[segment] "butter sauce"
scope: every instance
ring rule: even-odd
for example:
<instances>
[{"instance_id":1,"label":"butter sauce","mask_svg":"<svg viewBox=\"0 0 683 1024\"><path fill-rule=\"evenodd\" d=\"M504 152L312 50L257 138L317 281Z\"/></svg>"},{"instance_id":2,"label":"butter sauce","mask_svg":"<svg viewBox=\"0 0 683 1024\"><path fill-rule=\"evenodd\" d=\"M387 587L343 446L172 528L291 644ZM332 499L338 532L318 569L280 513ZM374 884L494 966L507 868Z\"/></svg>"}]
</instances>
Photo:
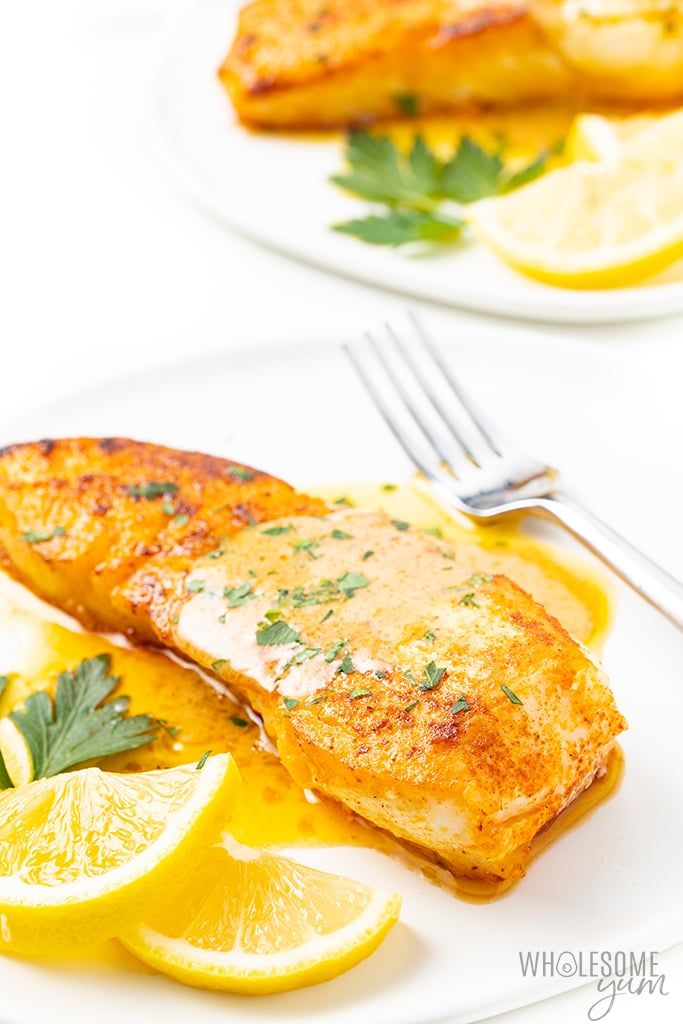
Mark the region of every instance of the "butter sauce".
<instances>
[{"instance_id":1,"label":"butter sauce","mask_svg":"<svg viewBox=\"0 0 683 1024\"><path fill-rule=\"evenodd\" d=\"M113 672L121 677L120 692L131 696L131 713L148 712L160 718L159 738L150 746L107 759L106 769L118 771L139 771L197 761L206 750L231 750L237 761L245 784L230 829L237 840L248 845L276 847L308 844L361 845L388 853L461 898L479 900L500 896L512 883L489 885L455 877L423 855L357 819L339 805L319 799L301 789L283 768L255 719L220 684L164 654L141 648L133 649L91 633L78 632L12 607L0 615L4 651L12 647L11 662L0 666L11 678L0 701L0 714L5 714L31 691L53 685L60 671L105 650L111 655ZM609 603L603 583L581 563L575 562L514 527L474 528L469 522L446 513L426 487L413 483L402 486L369 484L319 489L320 495L333 502L343 499L339 507L384 508L394 520L440 534L446 542L475 553L477 571L506 573L543 603L577 638L597 650L609 623ZM534 842L534 856L614 791L622 775L622 757L616 746L608 758L605 773L571 804ZM264 613L253 600L243 604L250 619ZM307 549L301 549L301 564L306 566ZM326 606L313 608L318 620ZM259 667L271 673L273 665Z\"/></svg>"}]
</instances>

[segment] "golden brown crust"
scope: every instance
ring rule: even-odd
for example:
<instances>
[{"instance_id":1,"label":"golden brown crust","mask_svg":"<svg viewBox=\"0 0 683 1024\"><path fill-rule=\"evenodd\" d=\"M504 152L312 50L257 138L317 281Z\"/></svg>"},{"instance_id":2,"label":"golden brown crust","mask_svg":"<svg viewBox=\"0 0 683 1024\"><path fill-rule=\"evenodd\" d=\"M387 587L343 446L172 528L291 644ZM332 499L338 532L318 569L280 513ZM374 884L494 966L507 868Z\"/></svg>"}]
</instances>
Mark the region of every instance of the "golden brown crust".
<instances>
[{"instance_id":1,"label":"golden brown crust","mask_svg":"<svg viewBox=\"0 0 683 1024\"><path fill-rule=\"evenodd\" d=\"M127 630L146 640L165 642L171 619L184 599L183 581L195 559L214 550L246 524L297 513L324 512L323 502L296 493L288 484L252 468L201 453L187 452L120 438L81 438L13 445L0 451L0 539L7 569L43 597L63 607L92 626ZM173 486L149 499L131 492L133 488L166 482ZM48 541L27 543L24 534L52 535ZM155 618L154 632L149 619Z\"/></svg>"}]
</instances>

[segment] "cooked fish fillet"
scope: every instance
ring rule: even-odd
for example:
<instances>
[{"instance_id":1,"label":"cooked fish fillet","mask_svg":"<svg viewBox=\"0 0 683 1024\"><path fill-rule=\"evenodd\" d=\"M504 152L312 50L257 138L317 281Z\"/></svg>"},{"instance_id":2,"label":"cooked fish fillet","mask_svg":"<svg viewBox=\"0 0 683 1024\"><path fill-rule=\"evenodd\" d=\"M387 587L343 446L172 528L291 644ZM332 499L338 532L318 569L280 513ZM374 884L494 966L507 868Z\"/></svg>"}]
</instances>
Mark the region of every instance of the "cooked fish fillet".
<instances>
[{"instance_id":1,"label":"cooked fish fillet","mask_svg":"<svg viewBox=\"0 0 683 1024\"><path fill-rule=\"evenodd\" d=\"M253 0L241 11L237 33L219 74L242 121L263 127L308 128L354 124L398 115L407 103L423 112L448 111L474 105L513 106L585 93L586 98L646 103L683 98L683 12L667 0L459 0Z\"/></svg>"},{"instance_id":2,"label":"cooked fish fillet","mask_svg":"<svg viewBox=\"0 0 683 1024\"><path fill-rule=\"evenodd\" d=\"M522 875L532 838L595 778L624 722L597 662L539 604L507 578L477 573L477 547L448 544L377 512L328 507L264 473L216 458L120 439L76 439L13 446L0 452L0 542L8 571L38 594L87 624L165 646L195 660L237 690L261 714L287 768L299 783L340 801L370 821L438 856L458 874L488 879Z\"/></svg>"}]
</instances>

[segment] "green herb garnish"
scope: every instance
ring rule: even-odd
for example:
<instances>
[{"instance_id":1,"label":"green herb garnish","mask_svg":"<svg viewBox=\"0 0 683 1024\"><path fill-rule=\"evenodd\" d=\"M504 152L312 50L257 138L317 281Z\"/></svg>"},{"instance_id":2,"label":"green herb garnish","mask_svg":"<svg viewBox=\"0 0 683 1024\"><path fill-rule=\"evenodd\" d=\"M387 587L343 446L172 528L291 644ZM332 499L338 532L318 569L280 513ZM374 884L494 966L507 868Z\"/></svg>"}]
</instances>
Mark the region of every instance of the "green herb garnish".
<instances>
[{"instance_id":1,"label":"green herb garnish","mask_svg":"<svg viewBox=\"0 0 683 1024\"><path fill-rule=\"evenodd\" d=\"M493 576L487 574L481 573L476 573L469 578L466 582L470 585L475 586L479 586L484 583L491 582L493 581Z\"/></svg>"},{"instance_id":2,"label":"green herb garnish","mask_svg":"<svg viewBox=\"0 0 683 1024\"><path fill-rule=\"evenodd\" d=\"M244 467L236 465L230 465L227 470L228 474L235 479L243 482L247 482L253 480L255 476L255 472Z\"/></svg>"},{"instance_id":3,"label":"green herb garnish","mask_svg":"<svg viewBox=\"0 0 683 1024\"><path fill-rule=\"evenodd\" d=\"M343 540L352 539L353 535L342 530L338 529L334 529L330 534L330 537L337 540Z\"/></svg>"},{"instance_id":4,"label":"green herb garnish","mask_svg":"<svg viewBox=\"0 0 683 1024\"><path fill-rule=\"evenodd\" d=\"M413 701L404 707L403 710L405 712L409 712L413 710L417 705L418 701Z\"/></svg>"},{"instance_id":5,"label":"green herb garnish","mask_svg":"<svg viewBox=\"0 0 683 1024\"><path fill-rule=\"evenodd\" d=\"M502 683L501 688L503 692L513 704L522 705L523 702L519 698L509 687Z\"/></svg>"},{"instance_id":6,"label":"green herb garnish","mask_svg":"<svg viewBox=\"0 0 683 1024\"><path fill-rule=\"evenodd\" d=\"M326 622L329 618L333 616L334 612L334 610L333 609L329 609L320 621L320 625Z\"/></svg>"},{"instance_id":7,"label":"green herb garnish","mask_svg":"<svg viewBox=\"0 0 683 1024\"><path fill-rule=\"evenodd\" d=\"M337 671L346 675L354 675L356 670L349 654L345 653L339 666Z\"/></svg>"},{"instance_id":8,"label":"green herb garnish","mask_svg":"<svg viewBox=\"0 0 683 1024\"><path fill-rule=\"evenodd\" d=\"M314 705L327 699L328 695L326 694L322 694L311 697L306 703L309 707L310 706Z\"/></svg>"},{"instance_id":9,"label":"green herb garnish","mask_svg":"<svg viewBox=\"0 0 683 1024\"><path fill-rule=\"evenodd\" d=\"M338 578L336 582L338 590L348 598L352 597L358 589L366 588L369 584L369 580L363 574L355 572L347 572Z\"/></svg>"},{"instance_id":10,"label":"green herb garnish","mask_svg":"<svg viewBox=\"0 0 683 1024\"><path fill-rule=\"evenodd\" d=\"M293 526L291 524L287 525L279 525L265 529L261 532L265 535L274 536L279 536L290 532L293 530Z\"/></svg>"},{"instance_id":11,"label":"green herb garnish","mask_svg":"<svg viewBox=\"0 0 683 1024\"><path fill-rule=\"evenodd\" d=\"M208 750L203 753L196 766L195 770L199 771L204 767L209 757L212 753L212 750Z\"/></svg>"},{"instance_id":12,"label":"green herb garnish","mask_svg":"<svg viewBox=\"0 0 683 1024\"><path fill-rule=\"evenodd\" d=\"M362 556L362 561L366 561L367 560L374 555L374 550L370 549L364 552Z\"/></svg>"},{"instance_id":13,"label":"green herb garnish","mask_svg":"<svg viewBox=\"0 0 683 1024\"><path fill-rule=\"evenodd\" d=\"M217 659L211 663L211 668L215 673L219 673L223 667L227 662L227 659Z\"/></svg>"},{"instance_id":14,"label":"green herb garnish","mask_svg":"<svg viewBox=\"0 0 683 1024\"><path fill-rule=\"evenodd\" d=\"M357 196L387 208L381 213L334 225L333 230L354 236L372 244L396 246L410 242L451 242L459 238L465 220L442 204L448 203L462 206L485 197L507 193L536 178L546 170L549 153L545 151L528 164L515 170L505 164L500 150L486 150L468 137L463 137L451 158L443 160L428 146L420 135L416 135L408 153L402 152L390 138L362 131L354 131L348 136L345 154L347 170L332 177L332 182ZM400 94L410 107L413 94Z\"/></svg>"},{"instance_id":15,"label":"green herb garnish","mask_svg":"<svg viewBox=\"0 0 683 1024\"><path fill-rule=\"evenodd\" d=\"M227 607L230 609L242 606L248 601L256 597L249 582L244 582L234 587L224 589L223 595L227 602Z\"/></svg>"},{"instance_id":16,"label":"green herb garnish","mask_svg":"<svg viewBox=\"0 0 683 1024\"><path fill-rule=\"evenodd\" d=\"M324 660L329 663L335 660L347 642L346 640L339 640L331 647L327 651L324 656Z\"/></svg>"},{"instance_id":17,"label":"green herb garnish","mask_svg":"<svg viewBox=\"0 0 683 1024\"><path fill-rule=\"evenodd\" d=\"M129 698L121 695L105 701L120 681L109 673L111 660L108 654L101 654L81 662L74 671L65 671L58 677L54 700L45 690L26 697L23 708L11 712L8 716L23 735L31 755L34 779L50 777L82 763L133 749L151 743L157 736L158 720L148 714L128 716Z\"/></svg>"},{"instance_id":18,"label":"green herb garnish","mask_svg":"<svg viewBox=\"0 0 683 1024\"><path fill-rule=\"evenodd\" d=\"M175 516L173 520L174 525L181 527L185 526L189 521L189 516L183 513Z\"/></svg>"},{"instance_id":19,"label":"green herb garnish","mask_svg":"<svg viewBox=\"0 0 683 1024\"><path fill-rule=\"evenodd\" d=\"M50 531L27 531L22 534L24 540L28 543L40 543L48 541L58 536L65 536L66 532L64 528L58 525Z\"/></svg>"},{"instance_id":20,"label":"green herb garnish","mask_svg":"<svg viewBox=\"0 0 683 1024\"><path fill-rule=\"evenodd\" d=\"M276 645L283 645L300 642L300 635L282 619L278 620L270 624L259 629L256 634L256 640L258 645L263 645L267 646Z\"/></svg>"},{"instance_id":21,"label":"green herb garnish","mask_svg":"<svg viewBox=\"0 0 683 1024\"><path fill-rule=\"evenodd\" d=\"M454 704L451 709L452 715L456 715L462 712L470 711L470 706L467 700L463 697L460 697Z\"/></svg>"},{"instance_id":22,"label":"green herb garnish","mask_svg":"<svg viewBox=\"0 0 683 1024\"><path fill-rule=\"evenodd\" d=\"M353 700L363 697L372 695L372 691L368 689L362 688L356 688L350 692L349 697L352 701Z\"/></svg>"},{"instance_id":23,"label":"green herb garnish","mask_svg":"<svg viewBox=\"0 0 683 1024\"><path fill-rule=\"evenodd\" d=\"M185 589L190 592L195 593L200 593L204 591L205 585L205 581L201 580L193 579L191 580L186 580L185 585Z\"/></svg>"},{"instance_id":24,"label":"green herb garnish","mask_svg":"<svg viewBox=\"0 0 683 1024\"><path fill-rule=\"evenodd\" d=\"M391 524L398 530L402 532L408 530L410 527L410 523L406 521L400 520L391 520Z\"/></svg>"},{"instance_id":25,"label":"green herb garnish","mask_svg":"<svg viewBox=\"0 0 683 1024\"><path fill-rule=\"evenodd\" d=\"M418 116L420 107L419 98L415 93L409 92L397 93L393 98L394 102L398 111L406 117L413 118Z\"/></svg>"},{"instance_id":26,"label":"green herb garnish","mask_svg":"<svg viewBox=\"0 0 683 1024\"><path fill-rule=\"evenodd\" d=\"M138 485L130 485L126 488L127 492L131 497L152 500L158 497L169 496L177 493L179 489L178 485L172 482L166 481L152 481Z\"/></svg>"},{"instance_id":27,"label":"green herb garnish","mask_svg":"<svg viewBox=\"0 0 683 1024\"><path fill-rule=\"evenodd\" d=\"M287 710L291 710L299 706L300 700L288 697L283 697L283 707Z\"/></svg>"},{"instance_id":28,"label":"green herb garnish","mask_svg":"<svg viewBox=\"0 0 683 1024\"><path fill-rule=\"evenodd\" d=\"M432 660L425 668L423 676L420 682L420 689L424 691L434 689L440 682L446 670L444 667L438 667Z\"/></svg>"},{"instance_id":29,"label":"green herb garnish","mask_svg":"<svg viewBox=\"0 0 683 1024\"><path fill-rule=\"evenodd\" d=\"M230 715L229 719L231 723L240 728L247 728L250 724L248 720L240 716L236 715Z\"/></svg>"},{"instance_id":30,"label":"green herb garnish","mask_svg":"<svg viewBox=\"0 0 683 1024\"><path fill-rule=\"evenodd\" d=\"M431 642L435 642L436 636L433 631L432 632L431 630L424 633L424 639L425 639Z\"/></svg>"},{"instance_id":31,"label":"green herb garnish","mask_svg":"<svg viewBox=\"0 0 683 1024\"><path fill-rule=\"evenodd\" d=\"M479 607L478 606L474 598L475 597L474 593L466 593L457 603L460 605L475 607Z\"/></svg>"}]
</instances>

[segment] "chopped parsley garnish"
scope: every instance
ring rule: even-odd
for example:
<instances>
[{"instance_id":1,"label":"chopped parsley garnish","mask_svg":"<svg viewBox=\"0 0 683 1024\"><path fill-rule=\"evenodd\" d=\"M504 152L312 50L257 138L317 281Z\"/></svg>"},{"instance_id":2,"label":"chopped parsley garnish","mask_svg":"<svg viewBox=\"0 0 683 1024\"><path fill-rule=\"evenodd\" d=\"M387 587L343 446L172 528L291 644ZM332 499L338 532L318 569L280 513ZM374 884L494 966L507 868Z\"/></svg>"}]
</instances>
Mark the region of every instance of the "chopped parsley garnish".
<instances>
[{"instance_id":1,"label":"chopped parsley garnish","mask_svg":"<svg viewBox=\"0 0 683 1024\"><path fill-rule=\"evenodd\" d=\"M277 645L284 645L301 642L299 634L282 619L278 620L270 624L259 629L256 633L256 640L258 645L266 646Z\"/></svg>"},{"instance_id":2,"label":"chopped parsley garnish","mask_svg":"<svg viewBox=\"0 0 683 1024\"><path fill-rule=\"evenodd\" d=\"M294 552L305 551L312 559L316 559L318 556L314 553L314 549L321 544L320 539L313 539L304 538L297 540L293 545Z\"/></svg>"},{"instance_id":3,"label":"chopped parsley garnish","mask_svg":"<svg viewBox=\"0 0 683 1024\"><path fill-rule=\"evenodd\" d=\"M185 526L189 521L189 516L183 513L175 516L173 520L174 525L181 527Z\"/></svg>"},{"instance_id":4,"label":"chopped parsley garnish","mask_svg":"<svg viewBox=\"0 0 683 1024\"><path fill-rule=\"evenodd\" d=\"M56 775L79 764L146 745L156 739L159 723L156 718L145 714L128 716L129 698L121 695L105 701L120 681L110 674L111 659L107 653L83 661L72 671L63 671L57 680L54 700L45 690L31 694L25 700L22 708L10 712L9 717L22 735L30 751L33 770L33 779L45 778Z\"/></svg>"},{"instance_id":5,"label":"chopped parsley garnish","mask_svg":"<svg viewBox=\"0 0 683 1024\"><path fill-rule=\"evenodd\" d=\"M362 688L356 688L350 692L349 697L352 700L372 695L372 691L368 689Z\"/></svg>"},{"instance_id":6,"label":"chopped parsley garnish","mask_svg":"<svg viewBox=\"0 0 683 1024\"><path fill-rule=\"evenodd\" d=\"M321 648L304 648L293 656L287 663L286 668L303 663L321 653Z\"/></svg>"},{"instance_id":7,"label":"chopped parsley garnish","mask_svg":"<svg viewBox=\"0 0 683 1024\"><path fill-rule=\"evenodd\" d=\"M293 526L291 524L287 525L279 525L265 529L261 532L265 535L274 536L279 536L290 532L293 530Z\"/></svg>"},{"instance_id":8,"label":"chopped parsley garnish","mask_svg":"<svg viewBox=\"0 0 683 1024\"><path fill-rule=\"evenodd\" d=\"M432 632L431 630L424 633L424 639L425 639L431 642L435 642L436 636L433 631Z\"/></svg>"},{"instance_id":9,"label":"chopped parsley garnish","mask_svg":"<svg viewBox=\"0 0 683 1024\"><path fill-rule=\"evenodd\" d=\"M205 581L201 580L193 579L191 580L186 580L185 585L185 589L190 592L195 593L200 593L204 591L205 585Z\"/></svg>"},{"instance_id":10,"label":"chopped parsley garnish","mask_svg":"<svg viewBox=\"0 0 683 1024\"><path fill-rule=\"evenodd\" d=\"M24 540L28 543L40 543L48 541L58 536L65 536L66 532L64 528L58 525L50 531L27 531L22 534Z\"/></svg>"},{"instance_id":11,"label":"chopped parsley garnish","mask_svg":"<svg viewBox=\"0 0 683 1024\"><path fill-rule=\"evenodd\" d=\"M357 590L369 586L369 580L363 574L355 572L347 572L337 579L337 589L348 598L352 597Z\"/></svg>"},{"instance_id":12,"label":"chopped parsley garnish","mask_svg":"<svg viewBox=\"0 0 683 1024\"><path fill-rule=\"evenodd\" d=\"M196 766L195 770L201 770L205 765L209 757L212 753L211 749L205 751L199 760Z\"/></svg>"},{"instance_id":13,"label":"chopped parsley garnish","mask_svg":"<svg viewBox=\"0 0 683 1024\"><path fill-rule=\"evenodd\" d=\"M345 653L339 666L337 671L346 675L350 675L355 674L356 670L349 654Z\"/></svg>"},{"instance_id":14,"label":"chopped parsley garnish","mask_svg":"<svg viewBox=\"0 0 683 1024\"><path fill-rule=\"evenodd\" d=\"M220 558L225 552L223 548L220 546L215 549L209 552L203 557L214 560Z\"/></svg>"},{"instance_id":15,"label":"chopped parsley garnish","mask_svg":"<svg viewBox=\"0 0 683 1024\"><path fill-rule=\"evenodd\" d=\"M230 715L229 719L231 723L240 728L247 728L250 724L248 720L238 715Z\"/></svg>"},{"instance_id":16,"label":"chopped parsley garnish","mask_svg":"<svg viewBox=\"0 0 683 1024\"><path fill-rule=\"evenodd\" d=\"M310 698L306 703L309 706L314 705L327 699L328 695L326 694L320 694Z\"/></svg>"},{"instance_id":17,"label":"chopped parsley garnish","mask_svg":"<svg viewBox=\"0 0 683 1024\"><path fill-rule=\"evenodd\" d=\"M329 618L333 616L334 612L334 610L333 609L329 609L323 617L320 624L322 624L329 620Z\"/></svg>"},{"instance_id":18,"label":"chopped parsley garnish","mask_svg":"<svg viewBox=\"0 0 683 1024\"><path fill-rule=\"evenodd\" d=\"M245 468L245 467L234 465L229 466L227 471L230 476L240 481L245 482L253 480L255 476L254 471Z\"/></svg>"},{"instance_id":19,"label":"chopped parsley garnish","mask_svg":"<svg viewBox=\"0 0 683 1024\"><path fill-rule=\"evenodd\" d=\"M466 582L470 585L475 586L479 586L484 583L491 582L493 581L493 576L487 574L481 573L476 573L469 578Z\"/></svg>"},{"instance_id":20,"label":"chopped parsley garnish","mask_svg":"<svg viewBox=\"0 0 683 1024\"><path fill-rule=\"evenodd\" d=\"M339 529L335 529L330 533L330 537L337 540L343 540L352 539L353 535L349 533Z\"/></svg>"},{"instance_id":21,"label":"chopped parsley garnish","mask_svg":"<svg viewBox=\"0 0 683 1024\"><path fill-rule=\"evenodd\" d=\"M415 93L409 92L397 93L393 98L394 102L398 111L406 117L413 118L417 117L419 113L419 98Z\"/></svg>"},{"instance_id":22,"label":"chopped parsley garnish","mask_svg":"<svg viewBox=\"0 0 683 1024\"><path fill-rule=\"evenodd\" d=\"M475 597L474 593L471 592L464 595L458 602L459 605L469 606L474 607L478 607Z\"/></svg>"},{"instance_id":23,"label":"chopped parsley garnish","mask_svg":"<svg viewBox=\"0 0 683 1024\"><path fill-rule=\"evenodd\" d=\"M379 680L383 680L385 679L387 674L384 671L380 670L376 670L374 674L375 674L375 677Z\"/></svg>"},{"instance_id":24,"label":"chopped parsley garnish","mask_svg":"<svg viewBox=\"0 0 683 1024\"><path fill-rule=\"evenodd\" d=\"M274 622L282 617L282 612L278 609L268 609L264 614L264 619L271 623Z\"/></svg>"},{"instance_id":25,"label":"chopped parsley garnish","mask_svg":"<svg viewBox=\"0 0 683 1024\"><path fill-rule=\"evenodd\" d=\"M345 507L353 507L353 503L348 497L344 496L340 496L340 497L334 500L334 504Z\"/></svg>"},{"instance_id":26,"label":"chopped parsley garnish","mask_svg":"<svg viewBox=\"0 0 683 1024\"><path fill-rule=\"evenodd\" d=\"M211 667L214 672L219 673L224 665L227 663L227 659L218 659L212 662Z\"/></svg>"},{"instance_id":27,"label":"chopped parsley garnish","mask_svg":"<svg viewBox=\"0 0 683 1024\"><path fill-rule=\"evenodd\" d=\"M172 482L166 481L152 481L138 485L130 485L126 488L127 492L131 497L152 500L158 497L169 496L177 493L179 489L178 485Z\"/></svg>"},{"instance_id":28,"label":"chopped parsley garnish","mask_svg":"<svg viewBox=\"0 0 683 1024\"><path fill-rule=\"evenodd\" d=\"M430 690L435 688L440 682L446 670L445 667L439 667L432 661L425 667L424 674L420 682L420 690Z\"/></svg>"},{"instance_id":29,"label":"chopped parsley garnish","mask_svg":"<svg viewBox=\"0 0 683 1024\"><path fill-rule=\"evenodd\" d=\"M417 705L418 701L413 701L404 707L403 710L405 712L409 712L413 710Z\"/></svg>"},{"instance_id":30,"label":"chopped parsley garnish","mask_svg":"<svg viewBox=\"0 0 683 1024\"><path fill-rule=\"evenodd\" d=\"M223 595L227 602L228 609L239 607L255 597L250 583L246 581L234 587L224 589Z\"/></svg>"},{"instance_id":31,"label":"chopped parsley garnish","mask_svg":"<svg viewBox=\"0 0 683 1024\"><path fill-rule=\"evenodd\" d=\"M287 710L291 710L299 706L300 702L298 699L287 697L283 697L283 707Z\"/></svg>"},{"instance_id":32,"label":"chopped parsley garnish","mask_svg":"<svg viewBox=\"0 0 683 1024\"><path fill-rule=\"evenodd\" d=\"M392 525L399 531L407 531L410 527L410 523L406 521L401 520L397 520L393 519L395 520L391 520Z\"/></svg>"},{"instance_id":33,"label":"chopped parsley garnish","mask_svg":"<svg viewBox=\"0 0 683 1024\"><path fill-rule=\"evenodd\" d=\"M334 661L346 644L347 640L339 640L331 647L327 651L324 656L324 660L329 663Z\"/></svg>"},{"instance_id":34,"label":"chopped parsley garnish","mask_svg":"<svg viewBox=\"0 0 683 1024\"><path fill-rule=\"evenodd\" d=\"M506 696L513 704L522 705L522 700L506 685L502 683L501 689Z\"/></svg>"},{"instance_id":35,"label":"chopped parsley garnish","mask_svg":"<svg viewBox=\"0 0 683 1024\"><path fill-rule=\"evenodd\" d=\"M172 502L165 500L162 505L162 509L165 514L170 517L175 515L175 506Z\"/></svg>"},{"instance_id":36,"label":"chopped parsley garnish","mask_svg":"<svg viewBox=\"0 0 683 1024\"><path fill-rule=\"evenodd\" d=\"M451 561L455 559L455 556L453 552L447 550L443 550L442 549L441 554L443 558Z\"/></svg>"},{"instance_id":37,"label":"chopped parsley garnish","mask_svg":"<svg viewBox=\"0 0 683 1024\"><path fill-rule=\"evenodd\" d=\"M161 718L157 718L156 721L159 727L161 727L171 738L175 738L179 733L181 731L179 727L175 726L169 725L166 719Z\"/></svg>"},{"instance_id":38,"label":"chopped parsley garnish","mask_svg":"<svg viewBox=\"0 0 683 1024\"><path fill-rule=\"evenodd\" d=\"M467 700L463 696L454 703L451 709L451 714L456 715L462 712L470 711L470 706Z\"/></svg>"},{"instance_id":39,"label":"chopped parsley garnish","mask_svg":"<svg viewBox=\"0 0 683 1024\"><path fill-rule=\"evenodd\" d=\"M381 485L384 492L392 492L398 489L398 485L391 483L385 483Z\"/></svg>"},{"instance_id":40,"label":"chopped parsley garnish","mask_svg":"<svg viewBox=\"0 0 683 1024\"><path fill-rule=\"evenodd\" d=\"M364 552L362 556L362 561L366 561L367 560L374 555L374 550L370 549Z\"/></svg>"},{"instance_id":41,"label":"chopped parsley garnish","mask_svg":"<svg viewBox=\"0 0 683 1024\"><path fill-rule=\"evenodd\" d=\"M423 532L427 534L435 537L438 539L443 539L443 533L440 527L436 526L437 527L425 528Z\"/></svg>"}]
</instances>

